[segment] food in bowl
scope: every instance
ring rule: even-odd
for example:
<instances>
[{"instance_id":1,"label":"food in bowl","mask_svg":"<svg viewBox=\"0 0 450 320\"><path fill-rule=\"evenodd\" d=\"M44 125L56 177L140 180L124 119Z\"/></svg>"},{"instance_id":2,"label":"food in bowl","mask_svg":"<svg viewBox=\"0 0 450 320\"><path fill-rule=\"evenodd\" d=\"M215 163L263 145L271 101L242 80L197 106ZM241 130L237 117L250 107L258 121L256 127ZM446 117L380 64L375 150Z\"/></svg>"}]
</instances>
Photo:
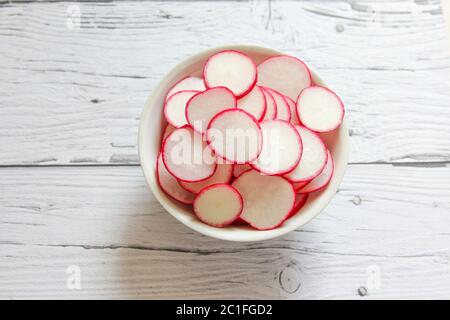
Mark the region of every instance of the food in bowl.
<instances>
[{"instance_id":1,"label":"food in bowl","mask_svg":"<svg viewBox=\"0 0 450 320\"><path fill-rule=\"evenodd\" d=\"M257 230L270 230L278 227L294 215L301 214L301 209L312 192L316 193L326 188L334 173L334 164L332 155L323 142L320 134L334 131L341 125L344 115L344 104L334 92L313 82L310 71L304 62L294 57L283 55L270 57L257 65L245 53L234 50L225 50L214 54L207 60L201 77L189 76L180 81L170 89L164 103L164 115L168 125L163 129L161 147L156 166L158 183L163 191L173 199L191 207L198 220L212 227L224 227L238 223L245 223Z\"/></svg>"}]
</instances>

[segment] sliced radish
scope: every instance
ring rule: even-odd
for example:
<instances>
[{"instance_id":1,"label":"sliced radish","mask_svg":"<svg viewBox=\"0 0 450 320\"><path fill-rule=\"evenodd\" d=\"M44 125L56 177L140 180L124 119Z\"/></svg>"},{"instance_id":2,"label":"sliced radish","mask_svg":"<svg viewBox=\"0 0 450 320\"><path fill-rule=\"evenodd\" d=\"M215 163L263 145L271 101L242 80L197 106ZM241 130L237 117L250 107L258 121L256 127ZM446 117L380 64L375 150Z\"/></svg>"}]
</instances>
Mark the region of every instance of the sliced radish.
<instances>
[{"instance_id":1,"label":"sliced radish","mask_svg":"<svg viewBox=\"0 0 450 320\"><path fill-rule=\"evenodd\" d=\"M247 163L254 160L260 154L263 140L260 126L256 119L251 115L245 111L240 109L228 109L216 115L210 122L206 133L206 137L209 145L216 155L230 162L241 164Z\"/></svg>"},{"instance_id":2,"label":"sliced radish","mask_svg":"<svg viewBox=\"0 0 450 320\"><path fill-rule=\"evenodd\" d=\"M191 97L198 93L200 91L195 91L189 90L191 91L182 91L175 93L166 100L164 108L164 113L167 121L176 128L180 128L188 124L185 114L186 106L187 102L191 99Z\"/></svg>"},{"instance_id":3,"label":"sliced radish","mask_svg":"<svg viewBox=\"0 0 450 320\"><path fill-rule=\"evenodd\" d=\"M280 120L267 120L260 123L263 136L263 145L262 150L258 158L251 163L255 169L265 174L272 175L282 175L294 169L299 162L302 155L302 142L300 136L295 127L288 122Z\"/></svg>"},{"instance_id":4,"label":"sliced radish","mask_svg":"<svg viewBox=\"0 0 450 320\"><path fill-rule=\"evenodd\" d=\"M223 227L232 223L240 216L243 208L243 199L237 190L231 186L226 184L215 184L202 189L195 199L193 207L196 215L202 222L215 227Z\"/></svg>"},{"instance_id":5,"label":"sliced radish","mask_svg":"<svg viewBox=\"0 0 450 320\"><path fill-rule=\"evenodd\" d=\"M233 176L236 177L240 176L242 173L248 171L252 169L252 166L251 166L247 164L235 164L233 168Z\"/></svg>"},{"instance_id":6,"label":"sliced radish","mask_svg":"<svg viewBox=\"0 0 450 320\"><path fill-rule=\"evenodd\" d=\"M297 193L299 193L299 190L308 184L311 180L307 180L309 181L299 182L293 182L292 184Z\"/></svg>"},{"instance_id":7,"label":"sliced radish","mask_svg":"<svg viewBox=\"0 0 450 320\"><path fill-rule=\"evenodd\" d=\"M162 153L160 153L158 157L156 167L157 165L156 175L157 173L157 180L162 190L171 197L176 200L186 204L191 204L194 202L195 194L189 192L181 187L178 182L176 178L172 176L166 168L162 160Z\"/></svg>"},{"instance_id":8,"label":"sliced radish","mask_svg":"<svg viewBox=\"0 0 450 320\"><path fill-rule=\"evenodd\" d=\"M292 182L302 182L310 180L316 177L323 169L327 160L327 151L321 139L317 134L306 128L301 126L295 126L303 142L303 152L302 157L296 168L284 176Z\"/></svg>"},{"instance_id":9,"label":"sliced radish","mask_svg":"<svg viewBox=\"0 0 450 320\"><path fill-rule=\"evenodd\" d=\"M295 199L294 206L288 217L289 218L293 216L298 213L298 212L305 204L307 200L308 196L307 194L296 194Z\"/></svg>"},{"instance_id":10,"label":"sliced radish","mask_svg":"<svg viewBox=\"0 0 450 320\"><path fill-rule=\"evenodd\" d=\"M240 217L256 229L261 230L273 229L282 223L288 216L294 206L295 196L295 192L291 184L285 178L278 176L269 176L263 175L255 170L251 170L243 173L233 182L232 186L236 188L241 195L244 203L242 212Z\"/></svg>"},{"instance_id":11,"label":"sliced radish","mask_svg":"<svg viewBox=\"0 0 450 320\"><path fill-rule=\"evenodd\" d=\"M299 194L304 194L320 190L327 186L331 179L333 174L334 169L334 165L332 157L330 152L328 150L327 152L328 156L326 165L320 174L305 186L298 191Z\"/></svg>"},{"instance_id":12,"label":"sliced radish","mask_svg":"<svg viewBox=\"0 0 450 320\"><path fill-rule=\"evenodd\" d=\"M320 86L313 86L304 89L300 94L297 101L297 112L299 119L304 126L316 132L326 132L331 131L339 127L343 120L344 114L344 107L342 102L338 96L335 93L328 89Z\"/></svg>"},{"instance_id":13,"label":"sliced radish","mask_svg":"<svg viewBox=\"0 0 450 320\"><path fill-rule=\"evenodd\" d=\"M190 76L185 78L181 80L172 87L169 91L166 97L166 100L172 95L177 92L182 91L201 91L205 90L205 87L204 82L202 78Z\"/></svg>"},{"instance_id":14,"label":"sliced radish","mask_svg":"<svg viewBox=\"0 0 450 320\"><path fill-rule=\"evenodd\" d=\"M168 124L165 129L163 133L162 141L164 141L170 133L172 133L176 128L170 124Z\"/></svg>"},{"instance_id":15,"label":"sliced radish","mask_svg":"<svg viewBox=\"0 0 450 320\"><path fill-rule=\"evenodd\" d=\"M302 61L294 57L281 55L283 56L276 56L269 58L258 65L257 71L258 73L258 84L262 86L269 87L296 101L298 96L303 89L310 86L312 82L310 71Z\"/></svg>"},{"instance_id":16,"label":"sliced radish","mask_svg":"<svg viewBox=\"0 0 450 320\"><path fill-rule=\"evenodd\" d=\"M228 89L224 87L215 87L196 94L187 102L186 109L186 118L188 123L192 126L194 130L200 133L204 133L210 121L215 115L224 110L232 108L236 108L237 102L233 93Z\"/></svg>"},{"instance_id":17,"label":"sliced radish","mask_svg":"<svg viewBox=\"0 0 450 320\"><path fill-rule=\"evenodd\" d=\"M276 118L277 116L277 109L275 101L273 97L268 91L261 87L265 96L266 100L266 110L263 120L272 120Z\"/></svg>"},{"instance_id":18,"label":"sliced radish","mask_svg":"<svg viewBox=\"0 0 450 320\"><path fill-rule=\"evenodd\" d=\"M293 100L286 96L284 96L285 99L289 107L291 115L291 121L290 119L291 124L295 125L299 125L300 124L300 120L299 122L297 114L296 109L296 104Z\"/></svg>"},{"instance_id":19,"label":"sliced radish","mask_svg":"<svg viewBox=\"0 0 450 320\"><path fill-rule=\"evenodd\" d=\"M233 175L233 164L219 164L214 174L209 178L205 180L198 182L189 182L181 181L179 182L180 186L190 192L194 193L198 193L204 188L214 184L223 183L229 183Z\"/></svg>"},{"instance_id":20,"label":"sliced radish","mask_svg":"<svg viewBox=\"0 0 450 320\"><path fill-rule=\"evenodd\" d=\"M194 132L192 128L188 127L184 127L175 130L165 139L162 148L162 155L164 163L168 171L179 180L190 182L205 180L213 175L217 166L215 159L207 145L200 135Z\"/></svg>"},{"instance_id":21,"label":"sliced radish","mask_svg":"<svg viewBox=\"0 0 450 320\"><path fill-rule=\"evenodd\" d=\"M280 120L284 120L289 122L291 119L291 115L290 108L288 104L283 95L276 91L269 88L265 88L272 96L274 99L276 105L277 111L276 119Z\"/></svg>"},{"instance_id":22,"label":"sliced radish","mask_svg":"<svg viewBox=\"0 0 450 320\"><path fill-rule=\"evenodd\" d=\"M255 86L250 93L239 99L237 103L237 107L241 109L246 111L252 115L258 120L260 120L263 118L266 111L266 100L265 95L261 87Z\"/></svg>"},{"instance_id":23,"label":"sliced radish","mask_svg":"<svg viewBox=\"0 0 450 320\"><path fill-rule=\"evenodd\" d=\"M241 52L232 50L225 50L210 57L207 61L204 68L203 73L205 84L208 88L219 86L223 86L228 88L239 98L247 94L255 85L257 77L256 67L253 61L248 56Z\"/></svg>"}]
</instances>

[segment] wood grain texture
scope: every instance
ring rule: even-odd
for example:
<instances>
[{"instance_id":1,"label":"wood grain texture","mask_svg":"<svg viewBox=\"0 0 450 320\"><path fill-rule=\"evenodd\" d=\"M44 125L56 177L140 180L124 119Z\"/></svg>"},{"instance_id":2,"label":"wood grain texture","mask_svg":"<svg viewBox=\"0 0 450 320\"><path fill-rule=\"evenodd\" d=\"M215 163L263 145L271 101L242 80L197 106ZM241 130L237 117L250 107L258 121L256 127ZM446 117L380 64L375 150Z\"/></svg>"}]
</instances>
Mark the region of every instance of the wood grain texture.
<instances>
[{"instance_id":1,"label":"wood grain texture","mask_svg":"<svg viewBox=\"0 0 450 320\"><path fill-rule=\"evenodd\" d=\"M257 243L233 243L216 240L198 234L185 227L164 211L147 189L138 167L82 168L19 168L1 169L0 197L0 298L57 297L94 298L281 298L286 299L309 298L360 298L356 290L366 285L368 269L377 267L381 272L381 287L368 292L364 298L450 298L450 188L450 167L429 168L382 165L355 165L350 167L341 188L328 208L309 224L281 238ZM71 265L80 266L82 276L82 290L66 290L66 268Z\"/></svg>"},{"instance_id":2,"label":"wood grain texture","mask_svg":"<svg viewBox=\"0 0 450 320\"><path fill-rule=\"evenodd\" d=\"M162 76L183 58L209 47L232 43L253 43L272 47L300 57L316 68L333 89L341 95L346 104L352 143L351 163L394 162L444 162L450 159L450 95L450 63L440 1L323 1L177 2L149 1L145 2L80 3L2 3L0 7L0 101L0 165L138 164L136 145L139 116L146 97ZM70 6L78 6L81 12L79 29L68 28L78 20L70 20Z\"/></svg>"}]
</instances>

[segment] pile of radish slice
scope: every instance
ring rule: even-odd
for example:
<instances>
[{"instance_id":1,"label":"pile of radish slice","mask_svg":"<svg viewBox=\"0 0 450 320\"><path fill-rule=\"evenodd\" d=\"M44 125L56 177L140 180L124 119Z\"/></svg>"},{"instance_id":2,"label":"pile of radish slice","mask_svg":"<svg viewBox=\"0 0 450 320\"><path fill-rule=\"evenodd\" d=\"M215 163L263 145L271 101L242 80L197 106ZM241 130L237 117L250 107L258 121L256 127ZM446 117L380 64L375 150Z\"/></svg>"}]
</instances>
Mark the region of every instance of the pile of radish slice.
<instances>
[{"instance_id":1,"label":"pile of radish slice","mask_svg":"<svg viewBox=\"0 0 450 320\"><path fill-rule=\"evenodd\" d=\"M163 133L161 150L156 163L157 179L162 190L173 199L193 207L193 211L200 221L213 227L224 227L233 223L245 223L258 230L269 230L281 225L285 220L298 213L307 200L308 194L325 188L333 176L334 169L333 158L318 134L334 130L341 125L344 115L344 106L338 96L330 90L313 83L309 69L302 61L294 57L282 55L268 58L257 66L245 53L232 50L226 50L213 55L207 60L203 70L203 78L190 76L176 83L167 94L164 106L164 114L168 124Z\"/></svg>"}]
</instances>

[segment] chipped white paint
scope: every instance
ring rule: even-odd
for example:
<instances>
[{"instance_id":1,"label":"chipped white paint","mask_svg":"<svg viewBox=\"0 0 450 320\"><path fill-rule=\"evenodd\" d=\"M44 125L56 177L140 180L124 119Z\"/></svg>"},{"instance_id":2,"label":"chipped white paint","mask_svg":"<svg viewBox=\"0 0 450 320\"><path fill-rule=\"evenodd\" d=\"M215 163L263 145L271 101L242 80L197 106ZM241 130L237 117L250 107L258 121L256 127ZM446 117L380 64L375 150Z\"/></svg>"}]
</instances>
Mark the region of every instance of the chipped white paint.
<instances>
[{"instance_id":1,"label":"chipped white paint","mask_svg":"<svg viewBox=\"0 0 450 320\"><path fill-rule=\"evenodd\" d=\"M439 1L338 1L164 2L152 1L144 2L80 3L80 21L70 3L11 3L0 5L0 143L0 263L0 298L288 298L450 298L450 108L450 60ZM346 102L352 137L352 161L340 190L328 208L308 225L279 239L255 243L231 243L208 238L191 231L168 215L156 201L147 187L137 164L136 139L139 115L145 99L160 77L181 59L202 49L227 43L255 43L270 46L300 56L315 67ZM68 290L68 271L71 266L80 267L80 289ZM379 278L374 279L368 270L379 270ZM408 162L394 166L380 162ZM56 165L48 168L34 167L40 165Z\"/></svg>"}]
</instances>

